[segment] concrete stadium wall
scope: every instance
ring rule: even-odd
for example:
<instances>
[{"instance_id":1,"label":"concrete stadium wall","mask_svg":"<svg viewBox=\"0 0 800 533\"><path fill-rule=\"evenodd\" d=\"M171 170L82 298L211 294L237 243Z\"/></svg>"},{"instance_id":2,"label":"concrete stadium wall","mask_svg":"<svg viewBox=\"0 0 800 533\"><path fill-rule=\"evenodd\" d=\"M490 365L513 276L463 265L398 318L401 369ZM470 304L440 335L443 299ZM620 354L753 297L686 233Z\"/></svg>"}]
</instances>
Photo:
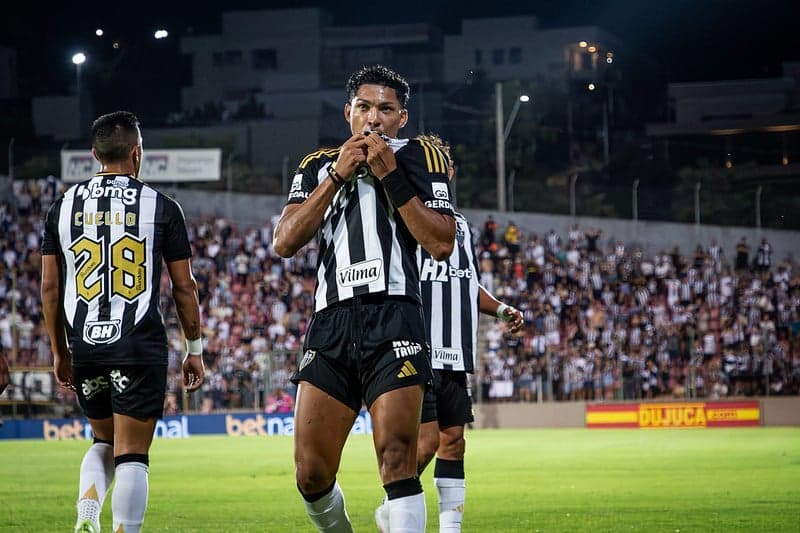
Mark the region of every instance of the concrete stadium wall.
<instances>
[{"instance_id":1,"label":"concrete stadium wall","mask_svg":"<svg viewBox=\"0 0 800 533\"><path fill-rule=\"evenodd\" d=\"M535 403L482 403L474 405L474 414L475 420L473 427L477 429L541 428L558 428L585 427L585 402L546 402L541 404Z\"/></svg>"},{"instance_id":2,"label":"concrete stadium wall","mask_svg":"<svg viewBox=\"0 0 800 533\"><path fill-rule=\"evenodd\" d=\"M568 216L527 213L498 213L487 210L464 210L465 215L473 225L481 228L488 215L492 215L502 230L510 219L522 228L533 229L541 236L552 228L563 237L574 222L582 229L594 227L603 229L602 243L622 241L629 247L639 247L648 255L671 251L676 244L683 254L691 254L699 243L706 249L712 239L716 239L723 248L729 261L734 262L736 245L742 236L746 236L750 249L751 261L762 237L766 237L773 248L773 264L783 260L787 255L793 254L797 259L800 255L800 231L795 231L768 229L758 229L750 227L700 225L655 221L636 221L625 219L582 217L573 218Z\"/></svg>"},{"instance_id":3,"label":"concrete stadium wall","mask_svg":"<svg viewBox=\"0 0 800 533\"><path fill-rule=\"evenodd\" d=\"M771 397L761 399L762 419L764 426L800 426L800 398L796 397Z\"/></svg>"},{"instance_id":4,"label":"concrete stadium wall","mask_svg":"<svg viewBox=\"0 0 800 533\"><path fill-rule=\"evenodd\" d=\"M564 237L572 223L577 223L582 228L597 227L603 230L602 243L623 241L630 247L639 247L648 255L671 250L676 244L683 254L690 254L699 243L706 248L713 238L723 247L730 262L735 258L735 247L741 237L746 236L751 248L751 259L755 253L761 237L767 237L774 250L773 260L775 264L790 254L800 258L800 231L715 226L686 224L654 221L635 221L623 219L584 217L575 217L530 213L498 213L487 210L466 209L462 211L474 226L481 228L488 215L492 215L502 229L510 219L524 230L532 230L542 235L553 228ZM217 214L231 217L240 225L259 225L282 210L285 200L282 196L199 191L181 190L173 191L187 215Z\"/></svg>"},{"instance_id":5,"label":"concrete stadium wall","mask_svg":"<svg viewBox=\"0 0 800 533\"><path fill-rule=\"evenodd\" d=\"M585 407L587 402L546 402L541 404L535 403L487 403L474 405L475 422L472 426L476 429L545 428L585 428ZM760 399L761 419L763 426L800 426L800 397L771 397Z\"/></svg>"}]
</instances>

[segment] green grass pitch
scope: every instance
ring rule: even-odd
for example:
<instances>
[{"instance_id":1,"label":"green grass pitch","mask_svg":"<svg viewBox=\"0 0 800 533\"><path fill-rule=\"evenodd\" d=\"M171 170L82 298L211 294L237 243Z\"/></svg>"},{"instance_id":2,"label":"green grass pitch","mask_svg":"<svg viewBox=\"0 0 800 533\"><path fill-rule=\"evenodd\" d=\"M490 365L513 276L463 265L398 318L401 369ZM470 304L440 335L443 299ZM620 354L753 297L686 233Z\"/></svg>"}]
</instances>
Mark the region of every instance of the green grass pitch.
<instances>
[{"instance_id":1,"label":"green grass pitch","mask_svg":"<svg viewBox=\"0 0 800 533\"><path fill-rule=\"evenodd\" d=\"M467 432L467 499L463 532L646 531L676 533L720 531L800 531L800 428L757 428L743 429L673 430L488 430ZM144 531L284 532L312 531L294 484L291 437L235 437L215 436L156 441L151 451L150 498ZM74 524L78 469L87 441L0 441L0 531L70 531ZM371 513L383 496L370 437L352 435L347 444L338 478L345 492L349 512L356 531L375 531ZM430 467L423 476L428 512L428 531L438 531L436 495ZM103 531L111 531L110 496L106 501L102 518Z\"/></svg>"}]
</instances>

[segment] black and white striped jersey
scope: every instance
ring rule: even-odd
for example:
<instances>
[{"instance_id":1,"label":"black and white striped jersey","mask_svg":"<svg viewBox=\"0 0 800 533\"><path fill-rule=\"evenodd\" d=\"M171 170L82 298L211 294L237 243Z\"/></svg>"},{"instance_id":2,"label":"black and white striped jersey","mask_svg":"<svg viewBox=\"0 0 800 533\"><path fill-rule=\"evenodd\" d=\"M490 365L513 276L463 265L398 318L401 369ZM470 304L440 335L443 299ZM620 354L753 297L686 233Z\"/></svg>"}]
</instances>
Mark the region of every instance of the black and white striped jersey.
<instances>
[{"instance_id":1,"label":"black and white striped jersey","mask_svg":"<svg viewBox=\"0 0 800 533\"><path fill-rule=\"evenodd\" d=\"M456 242L452 253L447 261L436 261L420 245L417 256L420 272L420 283L427 336L431 351L432 368L457 371L474 372L476 364L477 335L479 312L479 295L478 266L472 234L468 221L459 213L455 213L456 227Z\"/></svg>"},{"instance_id":2,"label":"black and white striped jersey","mask_svg":"<svg viewBox=\"0 0 800 533\"><path fill-rule=\"evenodd\" d=\"M378 179L370 176L351 180L338 190L326 212L317 236L319 243L318 269L315 293L315 311L319 311L334 303L364 294L385 292L389 295L411 297L420 302L416 249L418 244L397 212ZM390 139L389 144L394 152L398 167L404 174L420 199L429 207L442 214L453 216L446 161L443 154L431 144L417 139ZM302 203L328 175L327 168L338 159L339 149L317 151L308 155L301 161L290 188L287 204Z\"/></svg>"},{"instance_id":3,"label":"black and white striped jersey","mask_svg":"<svg viewBox=\"0 0 800 533\"><path fill-rule=\"evenodd\" d=\"M42 255L56 255L60 256L63 293L62 304L74 365L104 363L133 364L167 364L166 334L159 302L162 259L168 262L191 257L191 251L182 210L176 202L131 176L112 174L99 174L92 178L73 186L49 210L46 217L42 248Z\"/></svg>"}]
</instances>

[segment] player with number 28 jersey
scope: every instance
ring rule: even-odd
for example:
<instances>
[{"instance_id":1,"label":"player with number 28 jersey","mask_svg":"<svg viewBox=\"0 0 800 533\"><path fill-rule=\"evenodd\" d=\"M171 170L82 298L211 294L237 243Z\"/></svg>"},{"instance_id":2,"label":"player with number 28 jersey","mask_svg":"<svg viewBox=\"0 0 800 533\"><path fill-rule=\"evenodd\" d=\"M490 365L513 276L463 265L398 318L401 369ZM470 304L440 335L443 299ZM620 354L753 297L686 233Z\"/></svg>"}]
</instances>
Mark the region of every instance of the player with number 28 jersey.
<instances>
[{"instance_id":1,"label":"player with number 28 jersey","mask_svg":"<svg viewBox=\"0 0 800 533\"><path fill-rule=\"evenodd\" d=\"M133 177L111 173L101 173L70 188L50 209L47 215L42 250L44 255L61 253L64 294L63 303L65 322L74 365L107 363L124 364L167 364L166 334L159 305L162 259L169 262L191 257L191 252L182 211L175 201Z\"/></svg>"}]
</instances>

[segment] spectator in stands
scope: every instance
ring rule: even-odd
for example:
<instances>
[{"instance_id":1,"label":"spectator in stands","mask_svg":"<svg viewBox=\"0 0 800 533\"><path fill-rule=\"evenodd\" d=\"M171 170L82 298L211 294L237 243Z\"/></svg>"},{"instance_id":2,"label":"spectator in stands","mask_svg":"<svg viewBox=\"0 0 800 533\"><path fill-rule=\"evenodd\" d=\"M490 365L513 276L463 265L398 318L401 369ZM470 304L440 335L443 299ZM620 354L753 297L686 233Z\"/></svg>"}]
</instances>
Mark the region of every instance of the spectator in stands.
<instances>
[{"instance_id":1,"label":"spectator in stands","mask_svg":"<svg viewBox=\"0 0 800 533\"><path fill-rule=\"evenodd\" d=\"M749 252L750 248L748 244L745 236L742 237L736 247L736 253L735 266L734 268L738 271L742 271L748 268L749 260Z\"/></svg>"},{"instance_id":2,"label":"spectator in stands","mask_svg":"<svg viewBox=\"0 0 800 533\"><path fill-rule=\"evenodd\" d=\"M601 241L602 228L586 228L576 248L580 255L577 264L568 244L562 259L549 251L548 239L520 225L522 278L517 263L505 264L508 248L496 240L496 223L488 218L481 234L480 279L483 286L524 311L527 328L511 369L520 396L519 378L527 379L526 364L541 374L544 397L561 396L563 365L570 360L566 351L569 332L595 344L594 366L601 369L602 395L605 399L622 398L624 359L631 357L643 369L648 358L654 359L661 373L662 396L685 397L707 387L709 394L765 393L768 379L771 394L797 394L800 390L800 273L796 260L771 261L768 269L751 272L748 255L727 259L722 243L712 240L705 244L706 261L701 265L677 251L638 255L629 242L620 257ZM190 217L188 229L195 254L193 260L204 315L203 334L208 340L205 358L209 383L203 388L203 399L189 408L210 411L232 408L232 401L264 409L263 390L280 386L292 394L288 377L296 364L296 347L301 342L311 311L317 249L312 244L293 260L281 260L271 248L272 229L277 218L249 228L219 217ZM14 366L48 366L50 355L42 327L35 280L39 278L38 242L43 212L64 187L53 176L39 180L40 206L32 202L25 217L10 204L0 202L0 353ZM496 375L500 376L510 349L501 332L495 337L482 335L482 340L491 344L481 368L491 369L490 360L502 360ZM165 297L163 309L170 336L179 331L173 303ZM634 354L631 343L638 327L643 348L649 334L654 348ZM689 306L681 305L680 264L685 263ZM480 373L481 399L487 399L493 377L490 370ZM170 346L170 374L179 372L179 343ZM562 302L545 329L546 305L551 299ZM21 321L29 348L13 351ZM237 370L249 376L238 380L239 395L229 393ZM615 339L616 323L631 333L620 343ZM716 354L707 360L702 355L714 337ZM75 409L74 393L63 395L64 407ZM248 257L247 272L236 258L242 253ZM703 331L688 318L702 315ZM11 320L11 301L16 301L17 319ZM699 339L699 364L691 356ZM557 242L560 238L554 228L546 237ZM565 232L582 232L582 228L569 225ZM659 349L668 362L658 361ZM548 343L558 332L558 343ZM757 345L749 344L754 332ZM558 299L553 294L560 283Z\"/></svg>"},{"instance_id":3,"label":"spectator in stands","mask_svg":"<svg viewBox=\"0 0 800 533\"><path fill-rule=\"evenodd\" d=\"M519 245L520 238L519 229L513 221L509 221L503 235L503 243L507 248L512 260L515 259L520 249L520 243Z\"/></svg>"},{"instance_id":4,"label":"spectator in stands","mask_svg":"<svg viewBox=\"0 0 800 533\"><path fill-rule=\"evenodd\" d=\"M497 248L496 237L497 224L491 215L488 216L484 224L484 228L481 237L481 247L483 250L487 250L491 253L495 252Z\"/></svg>"},{"instance_id":5,"label":"spectator in stands","mask_svg":"<svg viewBox=\"0 0 800 533\"><path fill-rule=\"evenodd\" d=\"M761 272L767 271L771 268L772 262L772 248L765 237L763 237L757 250L756 259L756 268Z\"/></svg>"},{"instance_id":6,"label":"spectator in stands","mask_svg":"<svg viewBox=\"0 0 800 533\"><path fill-rule=\"evenodd\" d=\"M9 384L9 368L8 363L5 357L0 353L0 393L1 395Z\"/></svg>"},{"instance_id":7,"label":"spectator in stands","mask_svg":"<svg viewBox=\"0 0 800 533\"><path fill-rule=\"evenodd\" d=\"M294 410L294 397L281 388L275 388L270 394L267 400L265 411L266 413L285 414L292 413Z\"/></svg>"}]
</instances>

